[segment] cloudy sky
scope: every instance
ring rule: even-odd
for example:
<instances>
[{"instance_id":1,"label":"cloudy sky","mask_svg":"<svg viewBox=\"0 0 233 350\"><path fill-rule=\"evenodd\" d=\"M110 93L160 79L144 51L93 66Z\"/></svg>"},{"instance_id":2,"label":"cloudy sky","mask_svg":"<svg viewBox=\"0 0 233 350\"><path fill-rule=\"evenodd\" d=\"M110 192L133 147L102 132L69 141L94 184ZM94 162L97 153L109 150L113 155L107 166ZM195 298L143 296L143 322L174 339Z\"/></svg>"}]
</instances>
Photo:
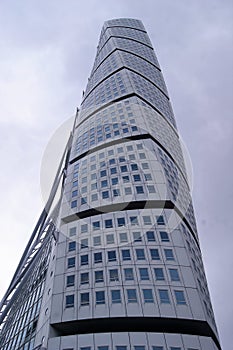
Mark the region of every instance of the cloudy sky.
<instances>
[{"instance_id":1,"label":"cloudy sky","mask_svg":"<svg viewBox=\"0 0 233 350\"><path fill-rule=\"evenodd\" d=\"M193 164L194 180L193 197L205 267L214 309L223 349L228 349L232 346L233 284L232 276L233 264L232 252L233 246L233 233L231 200L233 200L232 183L233 130L232 113L233 108L232 63L232 6L230 0L117 0L89 0L85 1L67 0L34 1L30 0L0 0L0 154L1 158L0 201L0 242L1 246L0 263L0 297L4 294L28 239L38 218L43 205L40 187L40 171L43 154L49 140L60 124L75 113L76 107L80 105L82 91L85 87L93 63L100 31L104 20L119 17L134 17L142 20L149 34L159 59L168 88L180 132L189 150Z\"/></svg>"}]
</instances>

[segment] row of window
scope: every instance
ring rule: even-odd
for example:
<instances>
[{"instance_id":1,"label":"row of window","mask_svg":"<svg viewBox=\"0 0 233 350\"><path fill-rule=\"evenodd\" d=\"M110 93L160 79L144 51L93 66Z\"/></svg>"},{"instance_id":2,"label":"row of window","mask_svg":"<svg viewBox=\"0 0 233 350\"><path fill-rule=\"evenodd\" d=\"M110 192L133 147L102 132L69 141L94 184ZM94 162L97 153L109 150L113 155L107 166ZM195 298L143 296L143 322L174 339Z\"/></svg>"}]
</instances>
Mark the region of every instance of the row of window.
<instances>
[{"instance_id":1,"label":"row of window","mask_svg":"<svg viewBox=\"0 0 233 350\"><path fill-rule=\"evenodd\" d=\"M133 258L131 258L131 253L130 249L122 249L121 252L121 257L122 261L129 261ZM146 260L145 250L142 248L136 248L135 251L137 260ZM116 250L109 250L111 251L107 251L107 256L108 262L116 262L117 260L117 254ZM150 249L150 254L151 260L161 260L159 250L156 248L152 248L154 249ZM174 256L173 251L172 249L164 249L164 254L166 261L171 261L175 260ZM96 263L102 263L103 261L103 253L101 252L96 252L93 256L93 262ZM88 265L89 263L89 254L82 254L84 255L80 255L80 265ZM71 268L75 267L76 263L76 257L69 257L67 260L67 268Z\"/></svg>"},{"instance_id":2,"label":"row of window","mask_svg":"<svg viewBox=\"0 0 233 350\"><path fill-rule=\"evenodd\" d=\"M148 231L144 234L148 242L156 242L155 232L153 231ZM105 235L105 243L108 244L114 244L115 242L115 233L113 234L110 233ZM140 232L132 232L132 241L135 242L142 242L142 235L144 235ZM171 240L170 239L167 232L165 231L160 231L159 233L161 242L168 242ZM81 249L84 249L90 247L88 238L85 238L80 240L81 246L80 244ZM119 234L120 242L123 243L128 242L128 236L126 232L122 232L120 233ZM77 247L76 241L70 241L72 242L68 242L68 252L75 251ZM98 246L102 244L101 236L94 236L93 239L93 244L94 246Z\"/></svg>"},{"instance_id":3,"label":"row of window","mask_svg":"<svg viewBox=\"0 0 233 350\"><path fill-rule=\"evenodd\" d=\"M165 289L158 289L158 296L161 304L171 304L171 299L169 294L169 290ZM144 303L154 303L154 293L152 289L142 289L142 294ZM138 303L138 297L136 289L126 289L126 295L128 303ZM186 301L184 291L180 290L174 290L174 294L175 300L178 305L186 305ZM111 303L113 304L122 303L122 296L121 290L117 289L115 290L111 290ZM106 292L103 290L95 292L95 305L106 304ZM80 306L86 306L90 305L90 292L85 292L80 294ZM75 294L66 295L65 302L66 308L74 307L75 303Z\"/></svg>"},{"instance_id":4,"label":"row of window","mask_svg":"<svg viewBox=\"0 0 233 350\"><path fill-rule=\"evenodd\" d=\"M115 350L129 350L129 347L125 345L121 345L119 346L115 346ZM144 350L148 349L144 346L140 345L132 347L135 350ZM99 346L98 345L97 350L110 350L110 347L107 345L103 346ZM165 350L164 346L153 346L152 345L151 350ZM169 350L182 350L182 348L180 347L174 346L176 347L173 346L169 347ZM92 347L90 346L86 346L84 347L80 347L80 350L92 350ZM187 350L199 350L196 348L187 348ZM73 350L75 349L71 348L67 349L67 348L63 350Z\"/></svg>"},{"instance_id":5,"label":"row of window","mask_svg":"<svg viewBox=\"0 0 233 350\"><path fill-rule=\"evenodd\" d=\"M127 281L135 281L135 273L133 268L123 268L124 280ZM174 268L168 268L169 277L171 282L180 282L180 278L179 274L178 269ZM153 279L155 278L156 281L165 281L165 276L164 269L160 267L154 269L154 274ZM148 268L143 267L138 269L139 275L141 281L145 281L150 280L150 274ZM94 273L94 283L104 283L104 270L95 270ZM109 281L113 282L119 281L119 272L117 268L109 269ZM89 284L90 280L89 275L90 277L90 272L84 272L80 274L80 285ZM70 287L75 285L75 275L68 275L66 278L66 287Z\"/></svg>"}]
</instances>

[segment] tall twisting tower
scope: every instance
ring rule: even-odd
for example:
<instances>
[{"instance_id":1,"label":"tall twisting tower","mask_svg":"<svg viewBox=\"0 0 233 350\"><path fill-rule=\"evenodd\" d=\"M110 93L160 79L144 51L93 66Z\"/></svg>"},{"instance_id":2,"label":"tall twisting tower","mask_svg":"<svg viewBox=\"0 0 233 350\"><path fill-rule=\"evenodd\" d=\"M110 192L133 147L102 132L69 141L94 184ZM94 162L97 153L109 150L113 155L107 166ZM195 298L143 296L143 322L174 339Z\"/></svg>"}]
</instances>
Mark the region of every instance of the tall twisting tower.
<instances>
[{"instance_id":1,"label":"tall twisting tower","mask_svg":"<svg viewBox=\"0 0 233 350\"><path fill-rule=\"evenodd\" d=\"M216 350L220 347L203 266L187 176L175 121L164 80L150 40L141 21L133 19L116 19L105 22L101 33L96 57L79 112L52 189L50 197L34 231L9 288L1 303L1 350L30 350L34 349L67 350ZM51 214L51 206L60 181L62 183L60 199Z\"/></svg>"}]
</instances>

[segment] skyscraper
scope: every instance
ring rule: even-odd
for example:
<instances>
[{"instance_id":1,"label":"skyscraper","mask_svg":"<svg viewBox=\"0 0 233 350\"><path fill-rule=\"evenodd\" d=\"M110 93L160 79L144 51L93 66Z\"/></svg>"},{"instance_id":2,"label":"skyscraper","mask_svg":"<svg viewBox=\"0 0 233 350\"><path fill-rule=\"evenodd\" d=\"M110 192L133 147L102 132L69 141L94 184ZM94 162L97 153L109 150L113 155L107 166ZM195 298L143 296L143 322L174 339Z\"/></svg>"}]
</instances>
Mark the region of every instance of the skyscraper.
<instances>
[{"instance_id":1,"label":"skyscraper","mask_svg":"<svg viewBox=\"0 0 233 350\"><path fill-rule=\"evenodd\" d=\"M27 350L37 349L60 350L213 350L220 349L216 327L203 266L190 193L190 189L175 120L159 64L149 38L141 21L133 19L116 19L105 22L101 33L94 64L75 123L49 198L36 226L8 290L1 303L1 331L0 350L14 349ZM61 196L52 211L51 206L61 181L62 185Z\"/></svg>"}]
</instances>

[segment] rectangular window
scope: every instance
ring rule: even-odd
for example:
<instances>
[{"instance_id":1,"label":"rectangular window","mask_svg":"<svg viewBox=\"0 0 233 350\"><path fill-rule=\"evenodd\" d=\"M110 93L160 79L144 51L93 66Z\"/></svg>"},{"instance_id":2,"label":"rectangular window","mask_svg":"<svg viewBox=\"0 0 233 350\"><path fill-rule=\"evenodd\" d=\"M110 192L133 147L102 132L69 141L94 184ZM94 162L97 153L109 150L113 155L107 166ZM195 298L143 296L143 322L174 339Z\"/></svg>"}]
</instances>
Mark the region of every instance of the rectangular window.
<instances>
[{"instance_id":1,"label":"rectangular window","mask_svg":"<svg viewBox=\"0 0 233 350\"><path fill-rule=\"evenodd\" d=\"M125 233L119 233L120 241L120 243L128 242L128 240L127 233L123 232Z\"/></svg>"},{"instance_id":2,"label":"rectangular window","mask_svg":"<svg viewBox=\"0 0 233 350\"><path fill-rule=\"evenodd\" d=\"M77 207L77 200L75 200L71 202L71 208L73 208Z\"/></svg>"},{"instance_id":3,"label":"rectangular window","mask_svg":"<svg viewBox=\"0 0 233 350\"><path fill-rule=\"evenodd\" d=\"M148 192L151 193L156 193L155 186L153 185L147 185Z\"/></svg>"},{"instance_id":4,"label":"rectangular window","mask_svg":"<svg viewBox=\"0 0 233 350\"><path fill-rule=\"evenodd\" d=\"M113 168L111 168L110 171L111 175L116 174L117 174L117 168L115 167Z\"/></svg>"},{"instance_id":5,"label":"rectangular window","mask_svg":"<svg viewBox=\"0 0 233 350\"><path fill-rule=\"evenodd\" d=\"M107 219L109 220L105 220L105 228L112 228L113 226L112 219Z\"/></svg>"},{"instance_id":6,"label":"rectangular window","mask_svg":"<svg viewBox=\"0 0 233 350\"><path fill-rule=\"evenodd\" d=\"M120 290L112 290L111 293L111 297L112 303L121 303L121 294Z\"/></svg>"},{"instance_id":7,"label":"rectangular window","mask_svg":"<svg viewBox=\"0 0 233 350\"><path fill-rule=\"evenodd\" d=\"M67 263L67 267L70 268L75 267L75 257L71 257L73 258L68 258Z\"/></svg>"},{"instance_id":8,"label":"rectangular window","mask_svg":"<svg viewBox=\"0 0 233 350\"><path fill-rule=\"evenodd\" d=\"M125 195L131 195L132 193L132 191L131 187L126 187L125 190Z\"/></svg>"},{"instance_id":9,"label":"rectangular window","mask_svg":"<svg viewBox=\"0 0 233 350\"><path fill-rule=\"evenodd\" d=\"M178 291L176 290L174 291L177 304L181 305L185 305L186 303L186 302L185 298L184 293L183 291Z\"/></svg>"},{"instance_id":10,"label":"rectangular window","mask_svg":"<svg viewBox=\"0 0 233 350\"><path fill-rule=\"evenodd\" d=\"M75 275L69 275L68 277L67 275L66 281L66 285L67 287L74 286L75 279Z\"/></svg>"},{"instance_id":11,"label":"rectangular window","mask_svg":"<svg viewBox=\"0 0 233 350\"><path fill-rule=\"evenodd\" d=\"M100 221L97 221L92 223L93 230L99 230L100 228Z\"/></svg>"},{"instance_id":12,"label":"rectangular window","mask_svg":"<svg viewBox=\"0 0 233 350\"><path fill-rule=\"evenodd\" d=\"M146 233L147 241L150 242L155 241L155 235L154 231L147 231Z\"/></svg>"},{"instance_id":13,"label":"rectangular window","mask_svg":"<svg viewBox=\"0 0 233 350\"><path fill-rule=\"evenodd\" d=\"M121 172L127 172L128 170L126 165L122 166L120 166Z\"/></svg>"},{"instance_id":14,"label":"rectangular window","mask_svg":"<svg viewBox=\"0 0 233 350\"><path fill-rule=\"evenodd\" d=\"M174 346L170 347L170 350L181 350L181 347L172 347Z\"/></svg>"},{"instance_id":15,"label":"rectangular window","mask_svg":"<svg viewBox=\"0 0 233 350\"><path fill-rule=\"evenodd\" d=\"M75 191L72 191L72 198L78 195L78 191L77 190L73 190Z\"/></svg>"},{"instance_id":16,"label":"rectangular window","mask_svg":"<svg viewBox=\"0 0 233 350\"><path fill-rule=\"evenodd\" d=\"M94 263L102 263L102 252L96 252L98 253L94 253Z\"/></svg>"},{"instance_id":17,"label":"rectangular window","mask_svg":"<svg viewBox=\"0 0 233 350\"><path fill-rule=\"evenodd\" d=\"M155 279L158 280L162 280L166 279L164 277L164 273L162 268L155 268L154 271L155 275Z\"/></svg>"},{"instance_id":18,"label":"rectangular window","mask_svg":"<svg viewBox=\"0 0 233 350\"><path fill-rule=\"evenodd\" d=\"M108 251L108 260L109 262L114 261L116 261L116 251Z\"/></svg>"},{"instance_id":19,"label":"rectangular window","mask_svg":"<svg viewBox=\"0 0 233 350\"><path fill-rule=\"evenodd\" d=\"M96 294L96 304L105 304L105 292L103 291L97 291Z\"/></svg>"},{"instance_id":20,"label":"rectangular window","mask_svg":"<svg viewBox=\"0 0 233 350\"><path fill-rule=\"evenodd\" d=\"M111 282L115 281L119 281L118 270L119 269L113 269L109 270L109 277Z\"/></svg>"},{"instance_id":21,"label":"rectangular window","mask_svg":"<svg viewBox=\"0 0 233 350\"><path fill-rule=\"evenodd\" d=\"M127 293L128 303L135 303L137 302L137 298L136 289L127 289Z\"/></svg>"},{"instance_id":22,"label":"rectangular window","mask_svg":"<svg viewBox=\"0 0 233 350\"><path fill-rule=\"evenodd\" d=\"M76 242L74 241L70 242L69 241L68 248L69 253L71 251L75 251L76 249Z\"/></svg>"},{"instance_id":23,"label":"rectangular window","mask_svg":"<svg viewBox=\"0 0 233 350\"><path fill-rule=\"evenodd\" d=\"M127 346L116 346L116 350L127 350Z\"/></svg>"},{"instance_id":24,"label":"rectangular window","mask_svg":"<svg viewBox=\"0 0 233 350\"><path fill-rule=\"evenodd\" d=\"M73 227L69 229L69 236L71 237L76 235L76 227Z\"/></svg>"},{"instance_id":25,"label":"rectangular window","mask_svg":"<svg viewBox=\"0 0 233 350\"><path fill-rule=\"evenodd\" d=\"M101 350L109 350L109 346L98 346L98 348L96 349Z\"/></svg>"},{"instance_id":26,"label":"rectangular window","mask_svg":"<svg viewBox=\"0 0 233 350\"><path fill-rule=\"evenodd\" d=\"M113 234L110 234L106 235L106 243L109 244L113 244L114 242L114 235Z\"/></svg>"},{"instance_id":27,"label":"rectangular window","mask_svg":"<svg viewBox=\"0 0 233 350\"><path fill-rule=\"evenodd\" d=\"M145 254L144 249L136 249L136 252L137 260L145 260Z\"/></svg>"},{"instance_id":28,"label":"rectangular window","mask_svg":"<svg viewBox=\"0 0 233 350\"><path fill-rule=\"evenodd\" d=\"M120 227L125 226L125 218L123 217L121 218L117 218L117 223L119 228Z\"/></svg>"},{"instance_id":29,"label":"rectangular window","mask_svg":"<svg viewBox=\"0 0 233 350\"><path fill-rule=\"evenodd\" d=\"M116 177L117 178L112 178L112 179L111 182L112 180L112 185L114 185L118 184L118 178Z\"/></svg>"},{"instance_id":30,"label":"rectangular window","mask_svg":"<svg viewBox=\"0 0 233 350\"><path fill-rule=\"evenodd\" d=\"M165 225L164 217L162 215L160 216L156 216L156 220L158 225Z\"/></svg>"},{"instance_id":31,"label":"rectangular window","mask_svg":"<svg viewBox=\"0 0 233 350\"><path fill-rule=\"evenodd\" d=\"M125 268L124 270L125 280L134 280L134 278L133 269L131 268Z\"/></svg>"},{"instance_id":32,"label":"rectangular window","mask_svg":"<svg viewBox=\"0 0 233 350\"><path fill-rule=\"evenodd\" d=\"M136 190L137 194L143 194L144 192L143 186L136 186Z\"/></svg>"},{"instance_id":33,"label":"rectangular window","mask_svg":"<svg viewBox=\"0 0 233 350\"><path fill-rule=\"evenodd\" d=\"M165 231L160 231L159 234L160 232L160 237L162 242L169 242L169 237L167 232Z\"/></svg>"},{"instance_id":34,"label":"rectangular window","mask_svg":"<svg viewBox=\"0 0 233 350\"><path fill-rule=\"evenodd\" d=\"M67 308L74 307L74 295L67 295L66 298L66 302L65 307Z\"/></svg>"},{"instance_id":35,"label":"rectangular window","mask_svg":"<svg viewBox=\"0 0 233 350\"><path fill-rule=\"evenodd\" d=\"M174 260L174 257L172 249L164 249L164 253L165 253L166 260L170 260L168 261L173 260Z\"/></svg>"},{"instance_id":36,"label":"rectangular window","mask_svg":"<svg viewBox=\"0 0 233 350\"><path fill-rule=\"evenodd\" d=\"M139 268L140 279L143 280L149 280L149 277L148 268Z\"/></svg>"},{"instance_id":37,"label":"rectangular window","mask_svg":"<svg viewBox=\"0 0 233 350\"><path fill-rule=\"evenodd\" d=\"M121 252L122 256L122 260L125 260L123 261L127 260L131 260L130 250L128 249L123 250Z\"/></svg>"},{"instance_id":38,"label":"rectangular window","mask_svg":"<svg viewBox=\"0 0 233 350\"><path fill-rule=\"evenodd\" d=\"M82 239L81 242L81 249L89 248L88 247L88 239L86 238L87 239Z\"/></svg>"},{"instance_id":39,"label":"rectangular window","mask_svg":"<svg viewBox=\"0 0 233 350\"><path fill-rule=\"evenodd\" d=\"M89 282L89 273L87 272L83 273L81 273L80 276L80 283L83 284L88 284Z\"/></svg>"},{"instance_id":40,"label":"rectangular window","mask_svg":"<svg viewBox=\"0 0 233 350\"><path fill-rule=\"evenodd\" d=\"M164 347L162 346L152 346L152 350L164 350Z\"/></svg>"},{"instance_id":41,"label":"rectangular window","mask_svg":"<svg viewBox=\"0 0 233 350\"><path fill-rule=\"evenodd\" d=\"M143 216L143 221L144 225L152 225L151 218L150 216Z\"/></svg>"},{"instance_id":42,"label":"rectangular window","mask_svg":"<svg viewBox=\"0 0 233 350\"><path fill-rule=\"evenodd\" d=\"M109 198L109 191L103 191L102 194L102 199L106 199Z\"/></svg>"},{"instance_id":43,"label":"rectangular window","mask_svg":"<svg viewBox=\"0 0 233 350\"><path fill-rule=\"evenodd\" d=\"M136 182L141 181L140 175L138 174L134 175L133 176L133 180Z\"/></svg>"},{"instance_id":44,"label":"rectangular window","mask_svg":"<svg viewBox=\"0 0 233 350\"><path fill-rule=\"evenodd\" d=\"M100 175L101 177L105 177L107 174L106 170L102 170L101 172L100 170Z\"/></svg>"},{"instance_id":45,"label":"rectangular window","mask_svg":"<svg viewBox=\"0 0 233 350\"><path fill-rule=\"evenodd\" d=\"M134 346L134 350L145 350L145 346Z\"/></svg>"},{"instance_id":46,"label":"rectangular window","mask_svg":"<svg viewBox=\"0 0 233 350\"><path fill-rule=\"evenodd\" d=\"M146 182L147 181L153 180L152 179L152 178L151 174L147 173L149 174L144 174Z\"/></svg>"},{"instance_id":47,"label":"rectangular window","mask_svg":"<svg viewBox=\"0 0 233 350\"><path fill-rule=\"evenodd\" d=\"M103 180L102 182L101 180L101 185L102 189L103 187L107 187L108 185L108 184L107 180Z\"/></svg>"},{"instance_id":48,"label":"rectangular window","mask_svg":"<svg viewBox=\"0 0 233 350\"><path fill-rule=\"evenodd\" d=\"M169 273L170 275L171 281L180 281L180 279L179 274L177 269L169 269Z\"/></svg>"},{"instance_id":49,"label":"rectangular window","mask_svg":"<svg viewBox=\"0 0 233 350\"><path fill-rule=\"evenodd\" d=\"M103 271L104 270L98 270L100 271L95 271L95 283L97 283L104 282Z\"/></svg>"},{"instance_id":50,"label":"rectangular window","mask_svg":"<svg viewBox=\"0 0 233 350\"><path fill-rule=\"evenodd\" d=\"M129 176L122 176L123 182L124 183L126 183L130 181Z\"/></svg>"},{"instance_id":51,"label":"rectangular window","mask_svg":"<svg viewBox=\"0 0 233 350\"><path fill-rule=\"evenodd\" d=\"M81 306L89 305L89 293L81 293L80 296Z\"/></svg>"},{"instance_id":52,"label":"rectangular window","mask_svg":"<svg viewBox=\"0 0 233 350\"><path fill-rule=\"evenodd\" d=\"M138 220L137 216L132 216L134 217L130 217L130 222L132 226L134 225L138 225Z\"/></svg>"},{"instance_id":53,"label":"rectangular window","mask_svg":"<svg viewBox=\"0 0 233 350\"><path fill-rule=\"evenodd\" d=\"M82 226L81 224L81 233L85 233L88 232L88 225L87 224L83 224Z\"/></svg>"},{"instance_id":54,"label":"rectangular window","mask_svg":"<svg viewBox=\"0 0 233 350\"><path fill-rule=\"evenodd\" d=\"M131 164L131 170L134 171L138 170L138 165L136 164Z\"/></svg>"},{"instance_id":55,"label":"rectangular window","mask_svg":"<svg viewBox=\"0 0 233 350\"><path fill-rule=\"evenodd\" d=\"M141 242L142 241L141 232L133 232L134 243L135 242Z\"/></svg>"},{"instance_id":56,"label":"rectangular window","mask_svg":"<svg viewBox=\"0 0 233 350\"><path fill-rule=\"evenodd\" d=\"M168 292L168 290L160 289L158 290L159 294L160 301L161 303L170 304L170 300Z\"/></svg>"},{"instance_id":57,"label":"rectangular window","mask_svg":"<svg viewBox=\"0 0 233 350\"><path fill-rule=\"evenodd\" d=\"M85 255L81 255L80 258L80 264L83 265L88 265L88 255L87 254Z\"/></svg>"},{"instance_id":58,"label":"rectangular window","mask_svg":"<svg viewBox=\"0 0 233 350\"><path fill-rule=\"evenodd\" d=\"M100 236L97 236L93 237L93 244L94 246L98 246L101 245L101 237Z\"/></svg>"},{"instance_id":59,"label":"rectangular window","mask_svg":"<svg viewBox=\"0 0 233 350\"><path fill-rule=\"evenodd\" d=\"M153 303L154 301L152 289L143 289L142 292L143 290L143 294L144 302L147 303Z\"/></svg>"}]
</instances>

